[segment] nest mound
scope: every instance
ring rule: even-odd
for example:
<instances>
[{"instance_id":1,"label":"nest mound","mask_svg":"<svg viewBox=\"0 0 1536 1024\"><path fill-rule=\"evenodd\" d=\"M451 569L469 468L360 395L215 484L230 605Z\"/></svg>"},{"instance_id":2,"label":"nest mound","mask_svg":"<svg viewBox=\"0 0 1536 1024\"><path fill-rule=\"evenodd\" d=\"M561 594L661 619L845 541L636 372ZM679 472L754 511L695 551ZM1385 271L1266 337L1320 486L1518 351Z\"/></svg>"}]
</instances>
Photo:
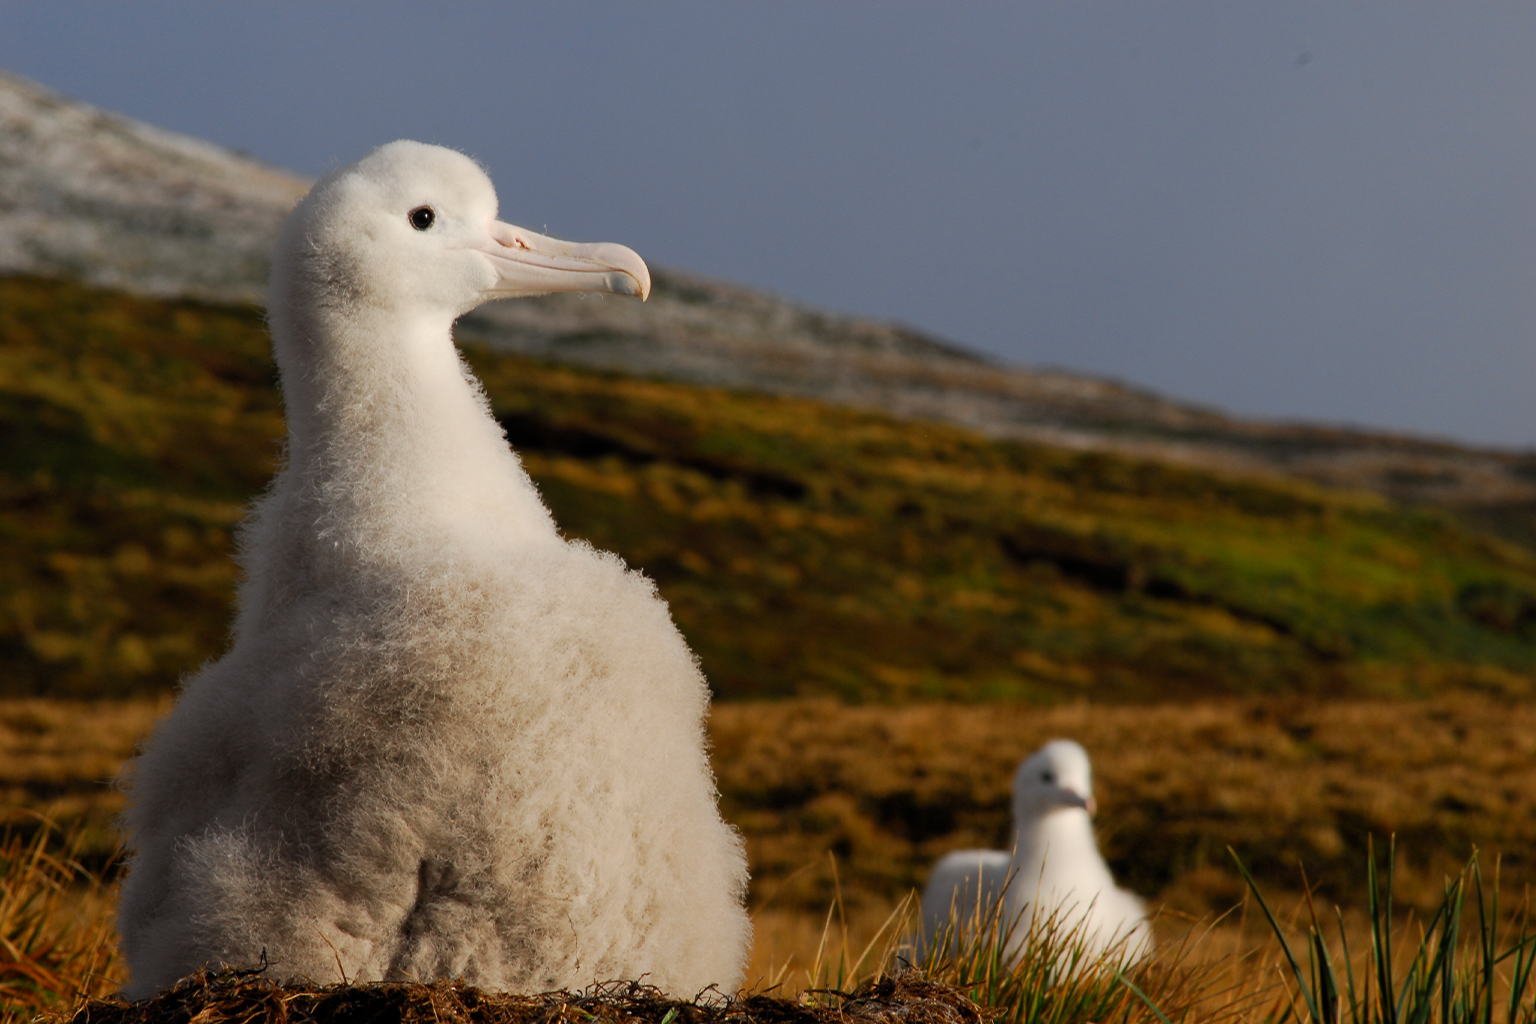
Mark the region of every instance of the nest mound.
<instances>
[{"instance_id":1,"label":"nest mound","mask_svg":"<svg viewBox=\"0 0 1536 1024\"><path fill-rule=\"evenodd\" d=\"M707 991L693 1001L672 1000L654 988L635 982L608 982L581 993L557 992L530 996L485 992L457 984L396 983L315 987L277 985L247 972L203 972L148 1000L132 1003L117 999L94 999L78 1007L68 1019L71 1024L448 1024L987 1024L992 1017L956 989L923 979L917 972L873 980L852 992L819 990L797 1001L761 995L711 999Z\"/></svg>"}]
</instances>

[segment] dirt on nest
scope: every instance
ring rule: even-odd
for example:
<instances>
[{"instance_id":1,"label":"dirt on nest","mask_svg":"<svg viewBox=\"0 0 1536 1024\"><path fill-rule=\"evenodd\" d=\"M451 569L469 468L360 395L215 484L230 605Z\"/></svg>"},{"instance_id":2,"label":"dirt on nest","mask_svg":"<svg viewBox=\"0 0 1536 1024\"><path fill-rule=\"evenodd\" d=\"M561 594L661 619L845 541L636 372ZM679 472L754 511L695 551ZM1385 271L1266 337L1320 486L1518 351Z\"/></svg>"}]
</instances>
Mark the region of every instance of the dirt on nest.
<instances>
[{"instance_id":1,"label":"dirt on nest","mask_svg":"<svg viewBox=\"0 0 1536 1024\"><path fill-rule=\"evenodd\" d=\"M928 981L915 972L877 979L851 992L817 991L793 1001L762 994L713 1001L704 993L697 1001L670 1000L655 988L632 982L605 983L579 994L560 992L529 996L483 992L463 985L402 983L316 987L284 987L247 972L203 972L152 999L131 1003L118 999L91 999L66 1018L71 1024L371 1024L988 1024L992 1016L954 988Z\"/></svg>"}]
</instances>

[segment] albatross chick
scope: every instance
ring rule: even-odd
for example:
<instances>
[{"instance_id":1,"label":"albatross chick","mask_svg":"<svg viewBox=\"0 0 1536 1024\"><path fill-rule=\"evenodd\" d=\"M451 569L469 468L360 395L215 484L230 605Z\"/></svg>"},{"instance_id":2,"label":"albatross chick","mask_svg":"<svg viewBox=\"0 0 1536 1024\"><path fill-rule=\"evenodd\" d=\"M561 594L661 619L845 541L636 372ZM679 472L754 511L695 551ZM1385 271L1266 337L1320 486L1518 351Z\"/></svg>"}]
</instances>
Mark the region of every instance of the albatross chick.
<instances>
[{"instance_id":1,"label":"albatross chick","mask_svg":"<svg viewBox=\"0 0 1536 1024\"><path fill-rule=\"evenodd\" d=\"M1053 922L1059 936L1073 935L1090 958L1108 953L1118 961L1132 961L1150 953L1152 938L1143 903L1137 896L1117 887L1096 845L1091 817L1095 810L1088 754L1077 742L1056 739L1022 762L1016 771L1013 786L1013 850L960 850L943 856L933 870L921 898L923 941L929 944L947 939L958 952L982 930L996 924L1000 938L1008 939L1010 963L1021 957L1031 924Z\"/></svg>"},{"instance_id":2,"label":"albatross chick","mask_svg":"<svg viewBox=\"0 0 1536 1024\"><path fill-rule=\"evenodd\" d=\"M577 289L646 297L650 274L637 254L617 244L571 245L499 221L493 185L473 160L447 149L402 140L324 177L292 212L274 255L268 314L288 420L287 463L243 525L239 555L245 574L230 650L187 680L175 707L128 770L126 828L131 857L118 920L136 999L207 965L270 965L269 977L316 982L460 979L483 988L535 992L638 977L678 997L739 984L751 930L742 903L747 872L739 836L721 820L705 746L706 683L652 583L613 556L562 538L450 339L454 319L489 299Z\"/></svg>"}]
</instances>

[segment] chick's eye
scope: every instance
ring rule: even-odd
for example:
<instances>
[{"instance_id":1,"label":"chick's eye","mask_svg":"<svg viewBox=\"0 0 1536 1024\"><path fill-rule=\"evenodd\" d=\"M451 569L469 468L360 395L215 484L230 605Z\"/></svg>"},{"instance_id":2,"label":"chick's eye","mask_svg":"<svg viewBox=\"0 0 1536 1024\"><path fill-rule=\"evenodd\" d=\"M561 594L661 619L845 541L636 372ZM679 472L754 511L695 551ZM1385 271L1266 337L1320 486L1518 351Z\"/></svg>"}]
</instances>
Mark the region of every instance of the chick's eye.
<instances>
[{"instance_id":1,"label":"chick's eye","mask_svg":"<svg viewBox=\"0 0 1536 1024\"><path fill-rule=\"evenodd\" d=\"M1048 784L1054 783L1055 779L1054 772L1046 771L1041 774L1041 781Z\"/></svg>"},{"instance_id":2,"label":"chick's eye","mask_svg":"<svg viewBox=\"0 0 1536 1024\"><path fill-rule=\"evenodd\" d=\"M409 222L417 231L427 231L435 221L435 212L428 206L422 206L411 211L408 215Z\"/></svg>"}]
</instances>

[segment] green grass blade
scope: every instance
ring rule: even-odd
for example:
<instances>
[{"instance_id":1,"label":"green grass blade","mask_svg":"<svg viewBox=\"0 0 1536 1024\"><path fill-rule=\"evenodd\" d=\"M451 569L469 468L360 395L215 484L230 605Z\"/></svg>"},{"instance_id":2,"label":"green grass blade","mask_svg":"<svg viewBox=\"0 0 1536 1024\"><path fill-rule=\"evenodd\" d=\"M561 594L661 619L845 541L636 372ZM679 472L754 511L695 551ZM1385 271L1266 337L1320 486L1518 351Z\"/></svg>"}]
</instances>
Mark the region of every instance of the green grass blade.
<instances>
[{"instance_id":1,"label":"green grass blade","mask_svg":"<svg viewBox=\"0 0 1536 1024\"><path fill-rule=\"evenodd\" d=\"M1257 884L1233 848L1229 846L1228 850L1245 882L1261 908L1273 931L1290 966L1314 1024L1325 1024L1312 988L1288 942L1278 921L1261 892Z\"/></svg>"},{"instance_id":2,"label":"green grass blade","mask_svg":"<svg viewBox=\"0 0 1536 1024\"><path fill-rule=\"evenodd\" d=\"M1495 876L1490 905L1485 895L1478 857L1474 849L1470 867L1478 914L1480 969L1480 983L1475 1004L1468 1020L1476 1019L1481 1024L1492 1024L1496 977L1499 868L1496 860Z\"/></svg>"},{"instance_id":3,"label":"green grass blade","mask_svg":"<svg viewBox=\"0 0 1536 1024\"><path fill-rule=\"evenodd\" d=\"M1519 937L1513 948L1500 957L1501 961L1511 955L1516 958L1511 970L1510 987L1508 995L1508 1024L1519 1024L1519 1010L1530 982L1533 966L1536 966L1536 936L1528 932L1528 919L1523 913L1521 921Z\"/></svg>"},{"instance_id":4,"label":"green grass blade","mask_svg":"<svg viewBox=\"0 0 1536 1024\"><path fill-rule=\"evenodd\" d=\"M1459 882L1452 885L1425 929L1413 959L1409 974L1396 1001L1395 1014L1407 1024L1428 1024L1434 1013L1437 984L1441 985L1441 992L1446 995L1454 982L1443 973L1454 962L1454 927L1452 919ZM1442 1005L1442 1012L1448 1012L1448 998ZM1451 1024L1447 1018L1442 1017L1442 1024ZM1434 943L1438 931L1440 943Z\"/></svg>"},{"instance_id":5,"label":"green grass blade","mask_svg":"<svg viewBox=\"0 0 1536 1024\"><path fill-rule=\"evenodd\" d=\"M1368 1024L1368 991L1366 1005L1362 1006L1358 993L1352 967L1352 960L1342 912L1336 904L1334 909L1341 943L1341 953L1345 969L1346 989L1348 998L1351 1024Z\"/></svg>"},{"instance_id":6,"label":"green grass blade","mask_svg":"<svg viewBox=\"0 0 1536 1024\"><path fill-rule=\"evenodd\" d=\"M1376 989L1381 1019L1379 1024L1398 1024L1398 1005L1396 989L1394 985L1391 940L1392 871L1395 858L1395 835L1389 845L1389 859L1385 901L1382 900L1373 837L1368 837L1368 898L1371 923L1372 954L1376 975Z\"/></svg>"},{"instance_id":7,"label":"green grass blade","mask_svg":"<svg viewBox=\"0 0 1536 1024\"><path fill-rule=\"evenodd\" d=\"M1123 985L1149 1008L1162 1024L1172 1024L1169 1019L1151 998L1150 998L1119 969L1114 969L1113 977Z\"/></svg>"},{"instance_id":8,"label":"green grass blade","mask_svg":"<svg viewBox=\"0 0 1536 1024\"><path fill-rule=\"evenodd\" d=\"M1338 984L1329 953L1321 932L1314 924L1309 933L1309 942L1314 966L1315 990L1318 1004L1322 1011L1324 1024L1339 1024L1339 1015L1340 1005Z\"/></svg>"}]
</instances>

